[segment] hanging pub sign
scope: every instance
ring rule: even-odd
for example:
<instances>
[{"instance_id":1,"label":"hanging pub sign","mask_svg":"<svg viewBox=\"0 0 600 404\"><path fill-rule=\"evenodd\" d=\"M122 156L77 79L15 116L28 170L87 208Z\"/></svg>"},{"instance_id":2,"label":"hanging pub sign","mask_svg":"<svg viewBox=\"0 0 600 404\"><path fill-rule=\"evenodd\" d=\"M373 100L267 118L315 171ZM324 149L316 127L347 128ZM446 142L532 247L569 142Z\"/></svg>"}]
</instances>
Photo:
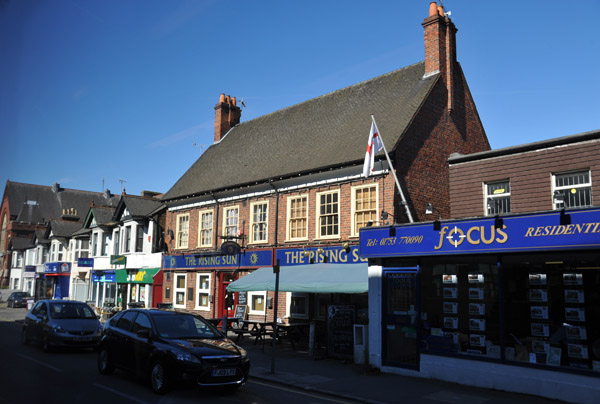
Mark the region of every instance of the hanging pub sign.
<instances>
[{"instance_id":1,"label":"hanging pub sign","mask_svg":"<svg viewBox=\"0 0 600 404\"><path fill-rule=\"evenodd\" d=\"M223 255L235 255L239 254L240 250L240 248L239 244L234 241L226 241L221 244L221 251Z\"/></svg>"},{"instance_id":2,"label":"hanging pub sign","mask_svg":"<svg viewBox=\"0 0 600 404\"><path fill-rule=\"evenodd\" d=\"M110 264L113 265L121 265L125 266L127 261L127 257L123 255L111 255L110 258Z\"/></svg>"},{"instance_id":3,"label":"hanging pub sign","mask_svg":"<svg viewBox=\"0 0 600 404\"><path fill-rule=\"evenodd\" d=\"M78 258L77 263L78 266L81 267L93 267L94 263L94 259L92 258Z\"/></svg>"}]
</instances>

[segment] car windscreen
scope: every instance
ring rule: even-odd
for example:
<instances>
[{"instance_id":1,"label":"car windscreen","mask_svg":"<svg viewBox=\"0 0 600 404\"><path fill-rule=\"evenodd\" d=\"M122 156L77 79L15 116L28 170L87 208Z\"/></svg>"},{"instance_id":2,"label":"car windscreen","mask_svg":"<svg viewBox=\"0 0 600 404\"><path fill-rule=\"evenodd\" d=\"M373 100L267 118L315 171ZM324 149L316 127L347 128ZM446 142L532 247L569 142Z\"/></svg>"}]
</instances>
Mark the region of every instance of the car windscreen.
<instances>
[{"instance_id":1,"label":"car windscreen","mask_svg":"<svg viewBox=\"0 0 600 404\"><path fill-rule=\"evenodd\" d=\"M50 304L50 316L54 319L92 319L96 318L95 314L89 306L85 304L72 303L68 302L54 302Z\"/></svg>"},{"instance_id":2,"label":"car windscreen","mask_svg":"<svg viewBox=\"0 0 600 404\"><path fill-rule=\"evenodd\" d=\"M210 324L192 315L159 315L154 317L155 325L160 336L164 338L173 339L220 338L221 336Z\"/></svg>"}]
</instances>

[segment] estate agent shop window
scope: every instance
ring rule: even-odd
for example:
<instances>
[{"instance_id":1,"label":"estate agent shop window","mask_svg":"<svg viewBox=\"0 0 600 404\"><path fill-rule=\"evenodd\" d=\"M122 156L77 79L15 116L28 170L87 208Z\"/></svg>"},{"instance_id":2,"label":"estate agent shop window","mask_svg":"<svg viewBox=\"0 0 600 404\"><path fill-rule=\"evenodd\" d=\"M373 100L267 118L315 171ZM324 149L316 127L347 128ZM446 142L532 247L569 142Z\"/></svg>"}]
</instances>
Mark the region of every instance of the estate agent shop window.
<instances>
[{"instance_id":1,"label":"estate agent shop window","mask_svg":"<svg viewBox=\"0 0 600 404\"><path fill-rule=\"evenodd\" d=\"M538 366L600 371L600 296L600 253L557 253L504 255L499 266L496 257L456 257L441 259L423 259L420 272L422 285L422 331L424 352L463 355L528 363Z\"/></svg>"}]
</instances>

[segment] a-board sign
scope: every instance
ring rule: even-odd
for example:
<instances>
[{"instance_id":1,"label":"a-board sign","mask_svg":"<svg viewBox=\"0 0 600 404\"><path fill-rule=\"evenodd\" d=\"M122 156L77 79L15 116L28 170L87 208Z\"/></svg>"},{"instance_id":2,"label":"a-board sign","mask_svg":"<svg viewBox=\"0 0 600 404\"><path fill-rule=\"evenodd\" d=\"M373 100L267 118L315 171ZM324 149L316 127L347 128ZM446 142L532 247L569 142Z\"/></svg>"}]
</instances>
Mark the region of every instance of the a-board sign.
<instances>
[{"instance_id":1,"label":"a-board sign","mask_svg":"<svg viewBox=\"0 0 600 404\"><path fill-rule=\"evenodd\" d=\"M246 305L240 305L238 304L235 309L235 313L234 317L236 318L245 319L248 308L248 306Z\"/></svg>"},{"instance_id":2,"label":"a-board sign","mask_svg":"<svg viewBox=\"0 0 600 404\"><path fill-rule=\"evenodd\" d=\"M328 356L345 359L354 357L354 344L353 331L355 320L355 306L351 305L328 305L327 325L328 329Z\"/></svg>"},{"instance_id":3,"label":"a-board sign","mask_svg":"<svg viewBox=\"0 0 600 404\"><path fill-rule=\"evenodd\" d=\"M247 303L247 292L245 291L242 291L238 292L238 304L241 305L246 305Z\"/></svg>"}]
</instances>

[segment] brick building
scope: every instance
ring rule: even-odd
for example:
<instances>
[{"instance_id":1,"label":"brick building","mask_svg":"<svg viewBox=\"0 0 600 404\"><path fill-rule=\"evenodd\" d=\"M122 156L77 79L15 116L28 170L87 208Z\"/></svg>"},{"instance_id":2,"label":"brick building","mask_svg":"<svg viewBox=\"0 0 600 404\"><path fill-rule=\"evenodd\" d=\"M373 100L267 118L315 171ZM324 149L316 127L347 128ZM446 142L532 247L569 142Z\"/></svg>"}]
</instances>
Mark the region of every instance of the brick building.
<instances>
[{"instance_id":1,"label":"brick building","mask_svg":"<svg viewBox=\"0 0 600 404\"><path fill-rule=\"evenodd\" d=\"M230 283L260 267L271 267L279 260L281 267L296 267L300 271L308 265L362 264L366 283L366 267L358 252L359 229L374 223L409 223L408 210L414 221L425 220L425 206L433 202L443 218L450 216L447 158L453 153L476 153L490 148L465 78L456 57L455 26L439 7L432 3L429 16L423 21L426 60L246 122L242 121L235 97L222 95L215 108L215 141L163 197L167 205L166 230L169 253L163 257L164 281L164 301L172 301L175 307L195 310L207 317L220 317L231 313L235 305L248 304L250 317L273 319L272 292L229 293L226 288ZM366 323L367 294L290 292L283 290L277 298L281 303L277 318L306 319L324 319L328 304L350 304L357 307L357 322ZM403 201L383 151L377 154L373 176L364 177L362 172L372 113L376 120L406 202ZM332 270L328 276L341 281L345 276ZM231 249L233 255L222 255L221 249Z\"/></svg>"},{"instance_id":2,"label":"brick building","mask_svg":"<svg viewBox=\"0 0 600 404\"><path fill-rule=\"evenodd\" d=\"M600 328L595 320L600 314L600 210L598 206L600 195L600 130L575 135L465 155L455 154L449 158L451 219L440 219L435 227L430 223L361 230L361 254L370 258L369 316L375 326L370 328L370 363L386 371L536 395L578 403L596 403L600 388ZM385 246L377 241L388 237L391 231L399 238L418 240L414 245ZM406 315L390 316L392 312Z\"/></svg>"}]
</instances>

